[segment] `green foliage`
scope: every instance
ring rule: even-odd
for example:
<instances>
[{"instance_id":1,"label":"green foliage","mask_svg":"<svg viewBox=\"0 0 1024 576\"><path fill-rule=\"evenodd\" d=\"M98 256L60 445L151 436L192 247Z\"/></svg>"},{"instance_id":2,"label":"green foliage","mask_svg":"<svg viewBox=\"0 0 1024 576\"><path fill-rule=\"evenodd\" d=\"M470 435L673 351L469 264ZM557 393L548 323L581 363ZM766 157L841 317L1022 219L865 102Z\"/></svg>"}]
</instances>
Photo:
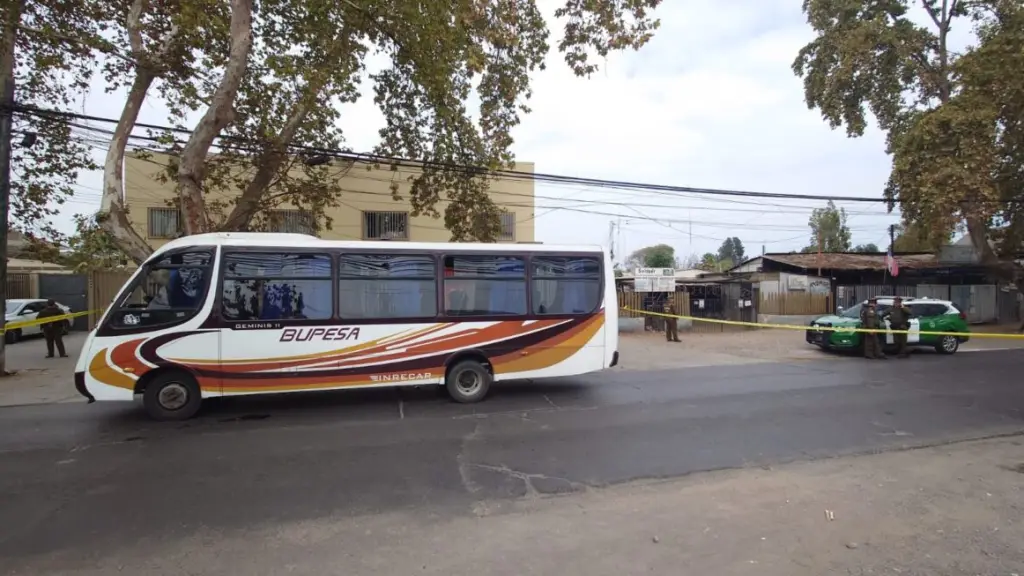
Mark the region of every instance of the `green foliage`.
<instances>
[{"instance_id":1,"label":"green foliage","mask_svg":"<svg viewBox=\"0 0 1024 576\"><path fill-rule=\"evenodd\" d=\"M948 243L950 239L948 235L937 239L931 238L935 234L929 234L918 227L913 225L902 225L897 227L894 242L894 252L937 252L944 245Z\"/></svg>"},{"instance_id":2,"label":"green foliage","mask_svg":"<svg viewBox=\"0 0 1024 576\"><path fill-rule=\"evenodd\" d=\"M806 102L834 127L843 126L850 137L863 135L869 111L887 134L893 167L885 192L892 208L898 202L905 223L915 228L912 244L932 249L944 243L955 230L968 230L975 248L993 268L1005 271L1013 265L996 263L1000 257L1009 261L1024 241L1024 114L1024 6L1017 0L943 1L925 0L926 24L917 24L909 17L910 0L804 0L804 11L817 37L801 50L792 67L803 78ZM951 29L974 24L979 41L961 54L948 49L947 38ZM1000 253L990 250L988 240L996 238Z\"/></svg>"},{"instance_id":3,"label":"green foliage","mask_svg":"<svg viewBox=\"0 0 1024 576\"><path fill-rule=\"evenodd\" d=\"M847 224L847 217L845 209L837 208L833 202L829 201L826 207L813 210L808 223L811 230L810 244L802 251L806 253L817 252L848 252L851 248L851 233Z\"/></svg>"},{"instance_id":4,"label":"green foliage","mask_svg":"<svg viewBox=\"0 0 1024 576\"><path fill-rule=\"evenodd\" d=\"M856 246L852 249L853 252L862 253L875 253L880 252L879 248L876 244L872 243L866 244L860 244Z\"/></svg>"},{"instance_id":5,"label":"green foliage","mask_svg":"<svg viewBox=\"0 0 1024 576\"><path fill-rule=\"evenodd\" d=\"M98 270L121 270L126 269L129 259L118 247L113 237L99 225L94 216L76 216L76 233L67 239L67 247L60 255L56 262L80 273Z\"/></svg>"},{"instance_id":6,"label":"green foliage","mask_svg":"<svg viewBox=\"0 0 1024 576\"><path fill-rule=\"evenodd\" d=\"M70 108L81 103L94 75L93 67L82 65L89 60L92 48L74 39L78 37L95 38L101 29L97 16L99 9L95 3L81 0L69 0L48 6L37 2L3 2L3 19L21 17L17 32L3 41L15 40L14 78L17 103L22 106ZM14 147L12 151L10 209L9 227L22 231L29 237L44 239L59 239L59 234L49 221L73 195L75 182L81 172L96 168L87 145L75 137L72 127L65 122L49 117L16 115L14 121ZM28 135L36 135L36 142L30 146L20 146L21 141Z\"/></svg>"},{"instance_id":7,"label":"green foliage","mask_svg":"<svg viewBox=\"0 0 1024 576\"><path fill-rule=\"evenodd\" d=\"M31 235L25 236L28 243L24 257L61 265L77 273L82 273L98 270L120 270L128 268L129 258L118 247L113 237L101 227L94 216L75 215L76 233L62 238L61 243Z\"/></svg>"},{"instance_id":8,"label":"green foliage","mask_svg":"<svg viewBox=\"0 0 1024 576\"><path fill-rule=\"evenodd\" d=\"M726 260L730 261L730 267L732 267L731 263L737 263L742 262L745 258L745 250L741 240L737 237L731 237L725 239L718 251L718 260L721 262Z\"/></svg>"},{"instance_id":9,"label":"green foliage","mask_svg":"<svg viewBox=\"0 0 1024 576\"><path fill-rule=\"evenodd\" d=\"M666 268L673 268L675 263L675 250L672 246L665 244L659 244L652 246L642 248L633 252L627 259L626 263L629 268L643 267Z\"/></svg>"},{"instance_id":10,"label":"green foliage","mask_svg":"<svg viewBox=\"0 0 1024 576\"><path fill-rule=\"evenodd\" d=\"M500 231L500 211L486 192L494 171L514 166L511 132L529 110L531 74L543 68L550 34L536 1L468 0L441 2L358 0L272 0L260 2L252 24L252 49L242 68L230 58L229 3L201 0L157 4L133 0L142 14L139 35L133 35L126 3L104 0L109 5L103 24L114 41L95 50L106 53L105 73L110 87L134 85L142 72L156 77L156 87L172 111L170 123L181 126L187 114L209 110L226 74L243 73L238 93L224 110L226 124L211 156L195 177L201 180L190 194L182 184L182 166L170 161L165 178L178 184L183 205L202 205L209 227L229 230L266 229L273 208L295 206L307 211L316 229L331 228L325 209L339 204L344 194L338 181L351 167L346 161L310 166L303 156L344 147L344 118L338 103L354 101L362 92L371 91L386 120L375 152L381 156L411 158L425 163L421 173L410 178L408 196L414 213L442 217L454 240L493 240ZM585 76L596 70L592 60L616 50L637 49L648 41L659 22L649 14L662 0L570 0L556 12L566 29L559 47L575 74ZM365 60L371 53L386 55L391 64L366 79ZM174 152L182 149L171 134L160 134L165 147ZM402 192L398 178L391 188L396 201Z\"/></svg>"},{"instance_id":11,"label":"green foliage","mask_svg":"<svg viewBox=\"0 0 1024 576\"><path fill-rule=\"evenodd\" d=\"M700 269L707 271L714 271L718 270L719 263L718 258L715 254L708 252L701 256L699 266Z\"/></svg>"}]
</instances>

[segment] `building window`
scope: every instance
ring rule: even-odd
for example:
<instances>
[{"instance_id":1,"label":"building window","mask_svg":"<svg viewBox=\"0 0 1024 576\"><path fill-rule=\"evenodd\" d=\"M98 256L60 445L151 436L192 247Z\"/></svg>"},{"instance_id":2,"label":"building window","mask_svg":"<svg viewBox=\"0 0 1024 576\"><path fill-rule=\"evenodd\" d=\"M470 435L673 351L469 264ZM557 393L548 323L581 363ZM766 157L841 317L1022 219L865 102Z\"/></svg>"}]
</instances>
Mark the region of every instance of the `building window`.
<instances>
[{"instance_id":1,"label":"building window","mask_svg":"<svg viewBox=\"0 0 1024 576\"><path fill-rule=\"evenodd\" d=\"M328 319L332 317L333 304L333 292L330 256L317 254L237 253L225 255L221 310L223 318L230 321L299 319Z\"/></svg>"},{"instance_id":2,"label":"building window","mask_svg":"<svg viewBox=\"0 0 1024 576\"><path fill-rule=\"evenodd\" d=\"M601 268L599 260L595 258L574 256L570 257L536 256L531 259L532 271L532 306L535 314L592 314L599 306L601 293Z\"/></svg>"},{"instance_id":3,"label":"building window","mask_svg":"<svg viewBox=\"0 0 1024 576\"><path fill-rule=\"evenodd\" d=\"M278 209L269 211L268 218L270 232L287 233L313 234L314 230L312 218L310 214L304 211L295 209Z\"/></svg>"},{"instance_id":4,"label":"building window","mask_svg":"<svg viewBox=\"0 0 1024 576\"><path fill-rule=\"evenodd\" d=\"M425 318L437 316L437 305L436 260L430 255L345 254L339 258L339 314L342 319Z\"/></svg>"},{"instance_id":5,"label":"building window","mask_svg":"<svg viewBox=\"0 0 1024 576\"><path fill-rule=\"evenodd\" d=\"M515 214L511 212L502 212L500 215L501 231L498 240L505 242L515 242L515 229L516 221Z\"/></svg>"},{"instance_id":6,"label":"building window","mask_svg":"<svg viewBox=\"0 0 1024 576\"><path fill-rule=\"evenodd\" d=\"M363 213L363 240L409 240L409 215L405 212L390 212L368 211Z\"/></svg>"},{"instance_id":7,"label":"building window","mask_svg":"<svg viewBox=\"0 0 1024 576\"><path fill-rule=\"evenodd\" d=\"M527 311L525 263L522 258L501 256L446 256L444 260L444 271L445 311L447 315L455 316L525 315Z\"/></svg>"},{"instance_id":8,"label":"building window","mask_svg":"<svg viewBox=\"0 0 1024 576\"><path fill-rule=\"evenodd\" d=\"M176 208L148 208L148 236L155 239L172 238L177 238L181 230L180 219L180 211Z\"/></svg>"}]
</instances>

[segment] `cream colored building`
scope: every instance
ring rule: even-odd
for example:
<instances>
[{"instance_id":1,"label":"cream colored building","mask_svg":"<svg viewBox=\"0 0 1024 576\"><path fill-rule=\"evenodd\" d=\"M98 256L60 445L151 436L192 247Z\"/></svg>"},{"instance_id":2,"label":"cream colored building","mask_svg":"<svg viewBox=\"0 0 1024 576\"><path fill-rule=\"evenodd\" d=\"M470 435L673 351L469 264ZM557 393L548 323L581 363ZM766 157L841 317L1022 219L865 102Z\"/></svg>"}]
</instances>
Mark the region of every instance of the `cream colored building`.
<instances>
[{"instance_id":1,"label":"cream colored building","mask_svg":"<svg viewBox=\"0 0 1024 576\"><path fill-rule=\"evenodd\" d=\"M341 240L393 240L446 242L450 240L450 232L444 227L443 218L436 219L423 215L412 217L408 201L409 177L417 173L415 169L403 167L396 172L385 166L368 170L366 164L357 163L348 168L338 165L339 187L342 191L337 207L329 207L325 213L332 220L331 229L322 229L318 235L324 239ZM180 234L180 214L168 204L175 196L174 182L161 182L157 177L168 163L169 157L155 154L143 159L128 154L125 160L126 205L133 225L155 249ZM533 178L501 178L490 182L490 195L502 210L502 234L498 242L534 242L535 195ZM302 211L290 205L283 205L272 211L272 230L283 232L309 232L309 220ZM400 182L400 193L404 200L396 202L392 198L390 187L392 181ZM515 167L515 171L533 175L534 163L521 163ZM447 204L443 194L437 210L443 214ZM215 193L222 200L231 200L223 193Z\"/></svg>"}]
</instances>

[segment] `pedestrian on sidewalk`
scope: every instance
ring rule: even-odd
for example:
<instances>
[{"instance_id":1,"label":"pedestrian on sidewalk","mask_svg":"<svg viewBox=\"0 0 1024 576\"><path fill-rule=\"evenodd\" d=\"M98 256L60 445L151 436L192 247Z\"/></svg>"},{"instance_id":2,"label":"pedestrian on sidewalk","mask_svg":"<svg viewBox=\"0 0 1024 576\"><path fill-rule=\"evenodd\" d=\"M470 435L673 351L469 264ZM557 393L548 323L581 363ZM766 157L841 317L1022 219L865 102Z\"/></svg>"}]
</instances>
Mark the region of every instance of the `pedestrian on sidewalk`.
<instances>
[{"instance_id":1,"label":"pedestrian on sidewalk","mask_svg":"<svg viewBox=\"0 0 1024 576\"><path fill-rule=\"evenodd\" d=\"M673 304L670 303L665 306L665 313L672 316L665 318L665 332L667 341L672 342L681 342L678 338L676 311Z\"/></svg>"},{"instance_id":2,"label":"pedestrian on sidewalk","mask_svg":"<svg viewBox=\"0 0 1024 576\"><path fill-rule=\"evenodd\" d=\"M64 320L52 321L42 324L41 328L46 341L47 351L47 358L53 358L55 345L60 357L65 358L67 357L63 340L63 330ZM63 316L65 312L57 306L54 300L48 299L45 307L37 315L38 320Z\"/></svg>"}]
</instances>

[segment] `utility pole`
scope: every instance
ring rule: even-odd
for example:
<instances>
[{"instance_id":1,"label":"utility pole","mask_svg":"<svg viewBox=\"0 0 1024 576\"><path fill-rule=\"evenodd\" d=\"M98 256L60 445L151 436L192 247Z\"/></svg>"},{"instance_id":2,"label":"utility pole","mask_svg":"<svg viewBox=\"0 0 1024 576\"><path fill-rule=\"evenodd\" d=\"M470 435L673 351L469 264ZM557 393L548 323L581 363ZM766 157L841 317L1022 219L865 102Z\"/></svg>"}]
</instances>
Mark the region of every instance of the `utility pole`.
<instances>
[{"instance_id":1,"label":"utility pole","mask_svg":"<svg viewBox=\"0 0 1024 576\"><path fill-rule=\"evenodd\" d=\"M818 265L817 274L819 278L821 275L822 253L823 251L822 240L823 240L821 231L819 230L817 234L817 263Z\"/></svg>"},{"instance_id":2,"label":"utility pole","mask_svg":"<svg viewBox=\"0 0 1024 576\"><path fill-rule=\"evenodd\" d=\"M613 264L615 259L615 221L609 221L609 244L610 258Z\"/></svg>"},{"instance_id":3,"label":"utility pole","mask_svg":"<svg viewBox=\"0 0 1024 576\"><path fill-rule=\"evenodd\" d=\"M0 240L0 303L6 310L7 284L7 241L10 199L10 177L12 150L14 93L14 74L16 39L21 13L21 2L10 2L3 26L2 48L0 46L0 218L5 223L4 232ZM0 376L6 376L5 348L6 332L0 340Z\"/></svg>"},{"instance_id":4,"label":"utility pole","mask_svg":"<svg viewBox=\"0 0 1024 576\"><path fill-rule=\"evenodd\" d=\"M889 227L889 232L890 242L888 251L888 255L886 263L886 270L892 279L893 289L893 295L896 296L897 280L896 276L891 273L891 264L895 259L894 249L895 225L891 224Z\"/></svg>"}]
</instances>

